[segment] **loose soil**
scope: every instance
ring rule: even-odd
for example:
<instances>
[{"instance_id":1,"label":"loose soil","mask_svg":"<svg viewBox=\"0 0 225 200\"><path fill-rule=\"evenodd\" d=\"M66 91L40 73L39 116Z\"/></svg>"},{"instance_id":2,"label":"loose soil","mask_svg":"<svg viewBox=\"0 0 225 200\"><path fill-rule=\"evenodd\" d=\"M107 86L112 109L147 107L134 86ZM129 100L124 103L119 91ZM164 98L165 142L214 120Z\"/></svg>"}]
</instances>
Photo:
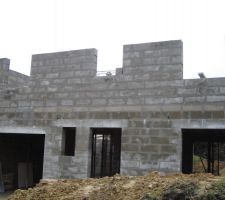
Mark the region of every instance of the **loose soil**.
<instances>
[{"instance_id":1,"label":"loose soil","mask_svg":"<svg viewBox=\"0 0 225 200\"><path fill-rule=\"evenodd\" d=\"M225 180L221 177L217 177L210 174L192 174L188 175L180 174L167 175L165 176L161 175L157 172L152 172L144 176L126 176L116 175L112 177L106 177L98 179L86 179L64 180L43 180L33 188L26 190L16 190L9 198L9 200L85 200L142 200L165 199L177 199L177 192L182 196L182 192L189 196L187 199L196 199L195 197L206 193L210 188L212 184L221 180ZM173 197L174 194L176 197Z\"/></svg>"}]
</instances>

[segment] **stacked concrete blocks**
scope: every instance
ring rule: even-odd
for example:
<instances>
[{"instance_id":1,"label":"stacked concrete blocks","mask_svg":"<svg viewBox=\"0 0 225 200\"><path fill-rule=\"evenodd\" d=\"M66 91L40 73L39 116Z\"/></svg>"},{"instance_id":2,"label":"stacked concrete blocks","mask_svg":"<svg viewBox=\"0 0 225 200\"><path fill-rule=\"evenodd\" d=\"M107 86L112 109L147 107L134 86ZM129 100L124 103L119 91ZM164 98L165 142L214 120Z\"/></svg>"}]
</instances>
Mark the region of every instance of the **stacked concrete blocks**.
<instances>
[{"instance_id":1,"label":"stacked concrete blocks","mask_svg":"<svg viewBox=\"0 0 225 200\"><path fill-rule=\"evenodd\" d=\"M181 170L182 128L196 128L225 127L224 123L225 78L183 80L183 58L182 41L167 41L152 43L125 45L124 50L123 67L116 70L116 75L100 77L96 76L97 64L97 51L93 49L88 49L64 52L33 55L32 59L31 76L26 87L17 88L7 97L7 90L2 91L0 102L0 123L1 127L8 125L15 127L38 127L44 130L46 134L43 178L82 178L90 176L91 150L91 128L95 127L110 128L122 128L121 155L121 162L120 173L128 175L135 175L144 174L155 169L164 172L176 172ZM76 127L76 141L75 156L68 156L62 155L62 127ZM6 60L1 65L1 77L5 80L10 80Z\"/></svg>"}]
</instances>

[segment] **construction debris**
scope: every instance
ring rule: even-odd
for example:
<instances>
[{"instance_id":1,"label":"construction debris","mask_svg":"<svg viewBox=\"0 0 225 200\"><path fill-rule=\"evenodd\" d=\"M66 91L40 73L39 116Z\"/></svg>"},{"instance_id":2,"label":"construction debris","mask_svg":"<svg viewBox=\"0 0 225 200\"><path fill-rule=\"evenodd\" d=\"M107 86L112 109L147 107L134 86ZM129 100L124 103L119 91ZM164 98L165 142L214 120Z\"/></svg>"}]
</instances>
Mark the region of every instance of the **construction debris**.
<instances>
[{"instance_id":1,"label":"construction debris","mask_svg":"<svg viewBox=\"0 0 225 200\"><path fill-rule=\"evenodd\" d=\"M112 177L106 177L98 179L55 180L42 180L36 187L25 190L18 190L13 193L9 199L10 200L75 200L73 199L80 200L152 200L187 199L208 199L206 195L219 195L212 192L215 191L218 193L218 188L225 186L225 178L221 177L217 177L210 174L190 174L192 175L176 174L163 176L156 172L152 172L144 176L126 176L116 175Z\"/></svg>"}]
</instances>

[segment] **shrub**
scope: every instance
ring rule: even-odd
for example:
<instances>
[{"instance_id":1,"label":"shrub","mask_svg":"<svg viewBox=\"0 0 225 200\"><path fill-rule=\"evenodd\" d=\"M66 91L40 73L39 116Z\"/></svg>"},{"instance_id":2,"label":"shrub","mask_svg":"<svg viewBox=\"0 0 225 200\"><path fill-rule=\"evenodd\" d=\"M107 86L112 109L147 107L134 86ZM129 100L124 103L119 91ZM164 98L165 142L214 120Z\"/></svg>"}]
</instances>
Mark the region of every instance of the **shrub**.
<instances>
[{"instance_id":1,"label":"shrub","mask_svg":"<svg viewBox=\"0 0 225 200\"><path fill-rule=\"evenodd\" d=\"M147 194L146 194L144 198L140 199L143 200L160 200L153 194L149 193Z\"/></svg>"},{"instance_id":2,"label":"shrub","mask_svg":"<svg viewBox=\"0 0 225 200\"><path fill-rule=\"evenodd\" d=\"M189 181L191 182L182 183L176 182L173 184L163 193L162 198L164 200L188 200L193 199L193 198L196 194L196 192L197 188L198 188L196 183Z\"/></svg>"},{"instance_id":3,"label":"shrub","mask_svg":"<svg viewBox=\"0 0 225 200\"><path fill-rule=\"evenodd\" d=\"M207 193L201 196L200 199L203 200L225 200L225 180L223 180L212 184L211 188L207 191Z\"/></svg>"}]
</instances>

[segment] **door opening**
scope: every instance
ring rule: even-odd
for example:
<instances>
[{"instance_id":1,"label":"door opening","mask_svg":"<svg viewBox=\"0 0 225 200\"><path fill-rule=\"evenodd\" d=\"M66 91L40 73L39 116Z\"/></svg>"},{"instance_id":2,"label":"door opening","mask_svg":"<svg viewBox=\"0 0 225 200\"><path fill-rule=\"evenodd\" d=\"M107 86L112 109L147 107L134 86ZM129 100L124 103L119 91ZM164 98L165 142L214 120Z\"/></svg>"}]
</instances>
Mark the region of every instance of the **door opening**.
<instances>
[{"instance_id":1,"label":"door opening","mask_svg":"<svg viewBox=\"0 0 225 200\"><path fill-rule=\"evenodd\" d=\"M115 174L120 172L120 166L121 144L121 129L119 128L93 128L91 129L92 133L92 150L91 171L91 177L93 178L97 178L107 176L112 176Z\"/></svg>"},{"instance_id":2,"label":"door opening","mask_svg":"<svg viewBox=\"0 0 225 200\"><path fill-rule=\"evenodd\" d=\"M183 150L182 157L182 169L183 173L201 173L199 172L211 173L215 175L225 175L225 130L221 129L183 129L182 132L182 140L183 138L182 145Z\"/></svg>"},{"instance_id":3,"label":"door opening","mask_svg":"<svg viewBox=\"0 0 225 200\"><path fill-rule=\"evenodd\" d=\"M0 188L2 192L9 190L13 190L19 188L26 188L31 187L40 181L40 180L42 178L43 168L44 146L45 134L22 134L4 133L0 133L0 163L1 167L0 171L1 177L1 188Z\"/></svg>"}]
</instances>

